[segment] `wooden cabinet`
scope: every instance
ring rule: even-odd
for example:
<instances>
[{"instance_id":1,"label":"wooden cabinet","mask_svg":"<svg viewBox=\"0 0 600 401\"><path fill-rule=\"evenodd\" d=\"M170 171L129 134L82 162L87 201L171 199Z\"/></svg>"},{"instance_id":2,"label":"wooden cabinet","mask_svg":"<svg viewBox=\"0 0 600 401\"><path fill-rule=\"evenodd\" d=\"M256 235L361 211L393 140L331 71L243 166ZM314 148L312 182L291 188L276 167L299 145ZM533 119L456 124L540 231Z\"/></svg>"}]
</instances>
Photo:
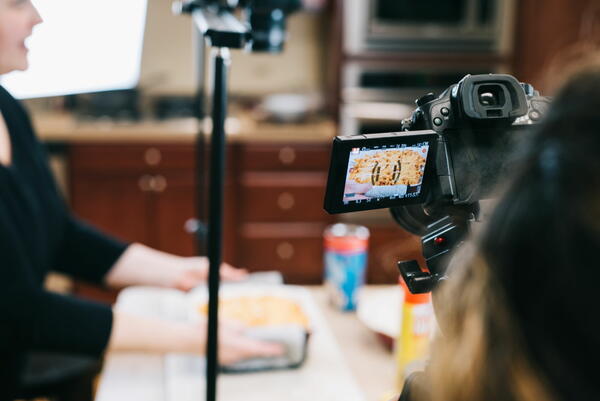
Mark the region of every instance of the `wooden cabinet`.
<instances>
[{"instance_id":1,"label":"wooden cabinet","mask_svg":"<svg viewBox=\"0 0 600 401\"><path fill-rule=\"evenodd\" d=\"M183 256L196 255L196 245L190 222L195 216L195 202L194 171L195 159L193 146L172 144L107 144L92 143L71 145L69 151L69 174L71 207L76 215L106 232L128 242L139 242L160 250ZM113 302L117 293L113 291L106 291L79 282L74 285L74 290L79 296Z\"/></svg>"},{"instance_id":2,"label":"wooden cabinet","mask_svg":"<svg viewBox=\"0 0 600 401\"><path fill-rule=\"evenodd\" d=\"M329 162L329 143L309 144L272 144L239 144L238 184L239 188L238 213L238 233L239 237L237 257L239 264L252 270L278 270L282 272L287 283L306 284L316 284L321 282L323 277L323 248L322 234L325 227L334 220L322 209Z\"/></svg>"},{"instance_id":3,"label":"wooden cabinet","mask_svg":"<svg viewBox=\"0 0 600 401\"><path fill-rule=\"evenodd\" d=\"M193 234L189 230L189 220L195 217L194 160L193 147L185 145L101 144L72 145L70 152L70 192L72 207L77 216L126 241L139 242L158 249L184 256L195 255L195 242Z\"/></svg>"},{"instance_id":4,"label":"wooden cabinet","mask_svg":"<svg viewBox=\"0 0 600 401\"><path fill-rule=\"evenodd\" d=\"M329 143L309 144L252 144L241 143L228 145L225 191L224 244L224 261L256 271L273 269L282 271L288 283L319 283L322 279L322 230L334 219L323 211L322 205L329 161ZM143 243L160 250L184 256L196 255L195 240L189 229L193 227L196 214L194 175L195 158L193 144L90 144L73 145L70 149L70 190L72 207L76 215L105 231L126 241Z\"/></svg>"},{"instance_id":5,"label":"wooden cabinet","mask_svg":"<svg viewBox=\"0 0 600 401\"><path fill-rule=\"evenodd\" d=\"M323 232L326 226L338 220L339 216L328 215L322 208L329 164L330 142L302 144L270 143L234 143L228 145L225 190L223 260L251 271L280 270L288 284L317 284L323 281ZM70 148L70 197L75 214L105 231L126 241L143 243L157 249L183 256L196 255L196 246L193 230L196 216L195 153L193 144L90 144L74 144ZM390 217L385 224L366 224L371 231L367 280L371 283L394 283L397 279L397 260L420 258L420 241L393 223ZM98 292L78 283L79 294L110 300L114 298L114 293Z\"/></svg>"}]
</instances>

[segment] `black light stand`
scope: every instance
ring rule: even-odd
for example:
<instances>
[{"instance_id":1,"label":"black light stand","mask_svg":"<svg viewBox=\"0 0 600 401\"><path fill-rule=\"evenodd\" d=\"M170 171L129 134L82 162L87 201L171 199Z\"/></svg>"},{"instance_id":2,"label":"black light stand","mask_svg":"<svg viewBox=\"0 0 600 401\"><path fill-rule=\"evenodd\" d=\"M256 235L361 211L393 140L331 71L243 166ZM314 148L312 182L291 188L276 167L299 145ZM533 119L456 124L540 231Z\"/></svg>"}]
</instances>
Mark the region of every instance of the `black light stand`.
<instances>
[{"instance_id":1,"label":"black light stand","mask_svg":"<svg viewBox=\"0 0 600 401\"><path fill-rule=\"evenodd\" d=\"M179 14L188 13L192 15L197 30L201 36L212 49L214 81L212 103L212 131L211 140L208 224L207 253L209 264L208 288L209 292L208 327L206 349L206 401L216 401L216 384L218 373L218 306L220 278L219 273L222 258L223 217L225 153L225 122L227 114L227 73L230 62L229 55L229 48L242 49L251 39L249 28L240 22L228 11L215 6L208 6L202 0L176 4L174 11ZM204 136L201 128L197 141L197 150L204 152ZM201 180L198 183L199 209L203 208ZM198 85L198 106L203 98L203 85ZM199 216L204 215L204 210L199 210ZM202 163L198 161L198 169L202 168ZM202 158L204 154L198 154L197 158ZM201 83L204 77L198 77ZM205 60L199 60L200 65ZM198 243L204 242L199 238Z\"/></svg>"},{"instance_id":2,"label":"black light stand","mask_svg":"<svg viewBox=\"0 0 600 401\"><path fill-rule=\"evenodd\" d=\"M216 401L216 381L218 373L218 313L219 285L220 277L219 273L222 257L222 239L225 154L225 122L227 111L227 72L229 61L229 53L227 48L217 48L213 55L214 59L214 82L212 115L213 127L211 141L210 180L207 250L209 261L209 294L208 331L206 347L206 401Z\"/></svg>"}]
</instances>

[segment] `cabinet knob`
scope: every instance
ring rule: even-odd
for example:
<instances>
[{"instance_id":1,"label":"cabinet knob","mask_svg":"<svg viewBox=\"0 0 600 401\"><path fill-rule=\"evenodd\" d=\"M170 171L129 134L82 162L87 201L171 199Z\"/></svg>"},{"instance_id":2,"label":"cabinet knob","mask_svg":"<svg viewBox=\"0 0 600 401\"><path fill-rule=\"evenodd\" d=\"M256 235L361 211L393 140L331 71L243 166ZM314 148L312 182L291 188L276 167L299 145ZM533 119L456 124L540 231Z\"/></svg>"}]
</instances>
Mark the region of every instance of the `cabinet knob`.
<instances>
[{"instance_id":1,"label":"cabinet knob","mask_svg":"<svg viewBox=\"0 0 600 401\"><path fill-rule=\"evenodd\" d=\"M153 188L153 182L154 178L150 175L142 175L138 180L138 187L143 191L151 191Z\"/></svg>"},{"instance_id":2,"label":"cabinet knob","mask_svg":"<svg viewBox=\"0 0 600 401\"><path fill-rule=\"evenodd\" d=\"M198 219L194 218L190 218L185 221L184 226L184 231L190 234L193 234L198 232L200 224Z\"/></svg>"},{"instance_id":3,"label":"cabinet knob","mask_svg":"<svg viewBox=\"0 0 600 401\"><path fill-rule=\"evenodd\" d=\"M276 249L276 253L279 258L283 260L290 260L294 255L295 251L294 247L291 243L287 242L282 242L277 245Z\"/></svg>"},{"instance_id":4,"label":"cabinet knob","mask_svg":"<svg viewBox=\"0 0 600 401\"><path fill-rule=\"evenodd\" d=\"M279 195L277 199L277 203L278 207L282 210L289 210L293 208L295 204L295 198L292 193L286 192L284 192Z\"/></svg>"},{"instance_id":5,"label":"cabinet knob","mask_svg":"<svg viewBox=\"0 0 600 401\"><path fill-rule=\"evenodd\" d=\"M162 192L166 190L167 186L167 181L165 177L161 175L157 175L153 177L152 185L152 189L157 192Z\"/></svg>"},{"instance_id":6,"label":"cabinet knob","mask_svg":"<svg viewBox=\"0 0 600 401\"><path fill-rule=\"evenodd\" d=\"M155 166L157 165L161 162L162 156L162 155L159 149L153 147L147 149L144 154L144 159L147 164L151 166Z\"/></svg>"},{"instance_id":7,"label":"cabinet knob","mask_svg":"<svg viewBox=\"0 0 600 401\"><path fill-rule=\"evenodd\" d=\"M205 224L196 218L188 218L184 223L183 230L189 234L195 234L199 236L206 237L207 233L207 228Z\"/></svg>"},{"instance_id":8,"label":"cabinet knob","mask_svg":"<svg viewBox=\"0 0 600 401\"><path fill-rule=\"evenodd\" d=\"M294 149L288 146L286 146L280 149L278 157L282 164L287 165L292 165L296 158L296 153Z\"/></svg>"}]
</instances>

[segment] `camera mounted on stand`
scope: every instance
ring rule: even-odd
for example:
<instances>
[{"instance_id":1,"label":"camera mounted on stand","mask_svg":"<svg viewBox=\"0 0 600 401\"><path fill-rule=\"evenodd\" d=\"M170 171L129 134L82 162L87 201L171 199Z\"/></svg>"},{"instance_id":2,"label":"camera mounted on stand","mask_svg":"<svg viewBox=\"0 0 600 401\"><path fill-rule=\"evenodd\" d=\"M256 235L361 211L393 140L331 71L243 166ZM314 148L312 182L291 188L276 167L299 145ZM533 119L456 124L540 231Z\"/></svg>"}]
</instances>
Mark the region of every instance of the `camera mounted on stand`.
<instances>
[{"instance_id":1,"label":"camera mounted on stand","mask_svg":"<svg viewBox=\"0 0 600 401\"><path fill-rule=\"evenodd\" d=\"M389 207L394 220L406 230L421 237L423 252L427 270L422 270L417 261L401 261L397 265L411 293L421 293L431 291L439 281L445 279L450 253L464 242L470 230L470 225L481 218L480 201L493 197L497 184L510 175L518 150L525 144L534 126L547 111L550 103L548 98L540 96L531 85L518 82L513 76L501 74L468 75L438 96L430 93L416 100L417 107L410 118L403 121L400 132L345 136L339 136L334 139L324 208L331 214Z\"/></svg>"},{"instance_id":2,"label":"camera mounted on stand","mask_svg":"<svg viewBox=\"0 0 600 401\"><path fill-rule=\"evenodd\" d=\"M197 118L202 121L204 117L202 107L205 89L203 68L205 44L212 47L213 68L212 103L212 129L210 145L210 155L209 204L207 209L203 199L205 190L204 179L205 152L206 148L204 134L201 129L197 136L196 144L197 170L197 214L202 221L207 214L208 230L198 230L197 242L200 252L205 249L209 260L208 289L209 294L206 351L206 401L213 401L217 399L217 377L219 372L218 355L218 318L220 275L222 256L224 187L225 177L225 122L227 114L228 97L227 76L230 59L229 49L247 49L255 51L281 52L285 39L285 15L300 8L300 0L187 0L173 3L174 14L191 14L200 40L198 52L199 57L198 68ZM237 7L241 7L241 20L236 17L233 13Z\"/></svg>"},{"instance_id":3,"label":"camera mounted on stand","mask_svg":"<svg viewBox=\"0 0 600 401\"><path fill-rule=\"evenodd\" d=\"M286 17L301 8L301 0L187 0L173 3L173 12L179 14L188 13L194 15L196 22L205 32L213 47L223 47L240 49L245 48L254 52L268 52L277 53L283 50L286 37ZM240 12L240 19L236 18L233 14L237 8Z\"/></svg>"}]
</instances>

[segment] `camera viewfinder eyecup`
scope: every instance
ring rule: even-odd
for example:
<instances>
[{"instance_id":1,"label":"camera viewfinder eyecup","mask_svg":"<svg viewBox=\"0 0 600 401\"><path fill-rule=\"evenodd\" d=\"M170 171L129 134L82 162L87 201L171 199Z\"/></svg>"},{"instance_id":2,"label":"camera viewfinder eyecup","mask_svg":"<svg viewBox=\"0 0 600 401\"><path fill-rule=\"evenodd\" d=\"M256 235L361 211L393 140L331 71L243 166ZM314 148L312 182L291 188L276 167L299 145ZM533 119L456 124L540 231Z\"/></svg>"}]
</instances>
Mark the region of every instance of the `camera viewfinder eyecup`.
<instances>
[{"instance_id":1,"label":"camera viewfinder eyecup","mask_svg":"<svg viewBox=\"0 0 600 401\"><path fill-rule=\"evenodd\" d=\"M462 110L467 118L478 121L488 120L496 124L501 120L512 123L517 118L525 115L528 110L526 95L519 82L513 76L502 74L488 75L467 75L459 82L458 97Z\"/></svg>"}]
</instances>

